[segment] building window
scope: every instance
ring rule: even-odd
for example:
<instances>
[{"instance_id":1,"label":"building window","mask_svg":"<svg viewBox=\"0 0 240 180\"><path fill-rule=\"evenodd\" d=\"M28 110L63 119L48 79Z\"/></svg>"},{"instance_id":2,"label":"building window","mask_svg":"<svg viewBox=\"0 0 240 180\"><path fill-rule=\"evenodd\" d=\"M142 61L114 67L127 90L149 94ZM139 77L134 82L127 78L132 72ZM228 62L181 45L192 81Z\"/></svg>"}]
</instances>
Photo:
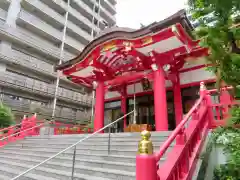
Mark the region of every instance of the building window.
<instances>
[{"instance_id":1,"label":"building window","mask_svg":"<svg viewBox=\"0 0 240 180\"><path fill-rule=\"evenodd\" d=\"M95 6L95 10L94 8L95 13L99 13L99 7L97 6Z\"/></svg>"},{"instance_id":2,"label":"building window","mask_svg":"<svg viewBox=\"0 0 240 180\"><path fill-rule=\"evenodd\" d=\"M97 36L97 32L95 31L93 31L93 36L96 37Z\"/></svg>"},{"instance_id":3,"label":"building window","mask_svg":"<svg viewBox=\"0 0 240 180\"><path fill-rule=\"evenodd\" d=\"M94 24L97 25L98 23L98 21L95 17L94 19Z\"/></svg>"},{"instance_id":4,"label":"building window","mask_svg":"<svg viewBox=\"0 0 240 180\"><path fill-rule=\"evenodd\" d=\"M109 27L108 23L104 20L102 20L103 25L104 23L105 28Z\"/></svg>"}]
</instances>

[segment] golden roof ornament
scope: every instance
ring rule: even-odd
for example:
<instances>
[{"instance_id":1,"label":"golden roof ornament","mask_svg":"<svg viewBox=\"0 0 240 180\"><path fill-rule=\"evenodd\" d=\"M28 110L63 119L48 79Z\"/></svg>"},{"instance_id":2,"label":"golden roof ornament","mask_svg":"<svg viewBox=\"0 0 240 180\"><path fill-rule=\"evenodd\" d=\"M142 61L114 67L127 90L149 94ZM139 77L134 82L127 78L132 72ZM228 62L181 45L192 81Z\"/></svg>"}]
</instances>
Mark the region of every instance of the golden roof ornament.
<instances>
[{"instance_id":1,"label":"golden roof ornament","mask_svg":"<svg viewBox=\"0 0 240 180\"><path fill-rule=\"evenodd\" d=\"M145 130L141 132L141 138L142 138L140 142L139 140L138 149L138 154L142 155L145 154L149 154L147 155L153 154L153 145L151 139L150 141L151 133L149 131Z\"/></svg>"}]
</instances>

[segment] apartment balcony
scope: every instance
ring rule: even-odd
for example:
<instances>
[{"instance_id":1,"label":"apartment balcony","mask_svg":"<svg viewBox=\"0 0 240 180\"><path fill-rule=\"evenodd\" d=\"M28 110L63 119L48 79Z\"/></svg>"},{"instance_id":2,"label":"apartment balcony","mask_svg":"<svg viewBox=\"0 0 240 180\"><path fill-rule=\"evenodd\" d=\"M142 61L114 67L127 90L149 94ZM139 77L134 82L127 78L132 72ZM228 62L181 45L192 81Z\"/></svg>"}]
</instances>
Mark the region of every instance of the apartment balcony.
<instances>
[{"instance_id":1,"label":"apartment balcony","mask_svg":"<svg viewBox=\"0 0 240 180\"><path fill-rule=\"evenodd\" d=\"M71 6L75 8L78 11L84 16L88 19L88 21L92 23L93 19L94 18L100 22L100 27L104 27L104 25L102 21L102 19L98 14L93 11L93 5L91 6L90 4L90 7L88 2L89 0L85 2L84 0L71 0ZM102 29L99 29L96 25L92 24L95 28L95 32L98 32Z\"/></svg>"},{"instance_id":2,"label":"apartment balcony","mask_svg":"<svg viewBox=\"0 0 240 180\"><path fill-rule=\"evenodd\" d=\"M42 77L53 79L53 80L57 78L57 74L54 70L54 69L53 65L50 64L43 61L42 60L24 53L14 49L6 51L0 51L0 59L7 64L12 64L16 65L20 68L24 70L24 69L28 71L33 71L37 74ZM81 88L67 79L66 76L62 75L60 75L60 81L61 79L65 85L66 86L74 88L72 89L77 89ZM61 85L61 81L60 82Z\"/></svg>"},{"instance_id":3,"label":"apartment balcony","mask_svg":"<svg viewBox=\"0 0 240 180\"><path fill-rule=\"evenodd\" d=\"M114 13L112 14L110 13L108 9L107 9L105 5L107 5L107 4L104 0L103 3L103 7L101 4L101 12L100 13L101 17L102 17L108 21L109 22L111 23L109 24L115 24L116 22L116 17L114 16L115 14Z\"/></svg>"},{"instance_id":4,"label":"apartment balcony","mask_svg":"<svg viewBox=\"0 0 240 180\"><path fill-rule=\"evenodd\" d=\"M17 24L22 26L22 24L25 25L26 29L30 30L31 32L35 32L35 33L48 39L48 40L58 44L61 44L63 33L58 30L54 28L40 19L27 12L23 10L21 10L19 14L19 19L17 19ZM71 48L73 48L72 52L78 54L84 47L84 45L80 43L71 37L70 37L66 35L65 41L65 45L70 49Z\"/></svg>"},{"instance_id":5,"label":"apartment balcony","mask_svg":"<svg viewBox=\"0 0 240 180\"><path fill-rule=\"evenodd\" d=\"M58 98L61 100L66 101L70 103L80 103L85 106L90 107L91 107L92 100L91 97L86 94L85 95L80 93L76 92L63 88L59 87L58 90Z\"/></svg>"},{"instance_id":6,"label":"apartment balcony","mask_svg":"<svg viewBox=\"0 0 240 180\"><path fill-rule=\"evenodd\" d=\"M113 5L107 0L102 0L104 1L101 0L101 3L102 7L103 7L108 11L112 14L110 15L115 15L116 13L116 9L115 5Z\"/></svg>"},{"instance_id":7,"label":"apartment balcony","mask_svg":"<svg viewBox=\"0 0 240 180\"><path fill-rule=\"evenodd\" d=\"M106 7L101 6L100 14L101 18L97 20L105 19L103 20L107 21L110 24L114 24L116 23L116 19L114 15L110 14L105 8ZM97 4L96 0L83 0L83 1L89 8L90 10L91 8L91 13L96 15L97 16L98 16L96 12L94 10L93 12L94 4Z\"/></svg>"},{"instance_id":8,"label":"apartment balcony","mask_svg":"<svg viewBox=\"0 0 240 180\"><path fill-rule=\"evenodd\" d=\"M43 96L51 98L55 97L54 96L55 90L55 86L52 84L48 84L44 82L32 79L24 76L16 75L12 73L8 72L6 72L0 74L0 85L18 90L26 91L26 92L38 95L39 96ZM82 106L91 107L91 99L88 95L83 95L80 93L59 87L58 91L57 98L61 100L76 104L81 104Z\"/></svg>"},{"instance_id":9,"label":"apartment balcony","mask_svg":"<svg viewBox=\"0 0 240 180\"><path fill-rule=\"evenodd\" d=\"M6 12L3 8L2 10L0 5L0 19L4 21L6 20L7 14L7 10Z\"/></svg>"},{"instance_id":10,"label":"apartment balcony","mask_svg":"<svg viewBox=\"0 0 240 180\"><path fill-rule=\"evenodd\" d=\"M39 17L56 28L59 29L63 29L65 21L65 17L49 7L49 6L40 1L25 0L21 2L23 8L35 15ZM84 26L79 27L70 21L68 21L67 26L67 33L69 32L74 34L79 40L81 42L84 44L86 44L92 40L91 34L91 30L94 29L96 32L97 30L96 26L92 25L86 18L85 19L84 21L88 21L88 23ZM85 17L80 17L82 18L78 19L80 20ZM72 11L75 9L69 9ZM76 12L74 12L78 14L80 13Z\"/></svg>"},{"instance_id":11,"label":"apartment balcony","mask_svg":"<svg viewBox=\"0 0 240 180\"><path fill-rule=\"evenodd\" d=\"M0 5L1 9L5 10L6 11L7 11L10 5L11 1L12 0L0 0Z\"/></svg>"},{"instance_id":12,"label":"apartment balcony","mask_svg":"<svg viewBox=\"0 0 240 180\"><path fill-rule=\"evenodd\" d=\"M109 26L112 26L116 24L116 17L112 15L107 11L102 8L101 10L103 11L100 11L100 16L105 20L108 22Z\"/></svg>"},{"instance_id":13,"label":"apartment balcony","mask_svg":"<svg viewBox=\"0 0 240 180\"><path fill-rule=\"evenodd\" d=\"M89 36L91 32L92 29L97 32L100 30L96 27L96 26L92 24L92 17L90 18L83 13L83 11L79 11L74 8L75 7L71 5L69 9L69 20L73 22L74 24L78 24L81 28L85 29L89 34L87 35ZM67 3L61 0L40 0L44 3L61 14L65 14L65 13L67 10ZM71 3L80 4L81 4L81 2L77 2L72 0ZM84 10L85 7L81 6L85 12L88 10ZM89 38L89 40L91 40L91 36Z\"/></svg>"},{"instance_id":14,"label":"apartment balcony","mask_svg":"<svg viewBox=\"0 0 240 180\"><path fill-rule=\"evenodd\" d=\"M13 49L9 51L0 51L0 57L1 59L6 61L6 63L16 64L23 67L27 69L30 69L40 74L46 75L47 76L56 77L56 73L54 70L54 69L53 65L47 63L29 55L22 53L16 50Z\"/></svg>"},{"instance_id":15,"label":"apartment balcony","mask_svg":"<svg viewBox=\"0 0 240 180\"><path fill-rule=\"evenodd\" d=\"M52 113L52 108L43 103L40 102L36 103L31 102L31 100L24 99L16 100L12 99L7 96L4 95L2 99L2 102L8 106L16 113L24 115L35 113L39 114L38 115L37 117L40 119L51 119ZM56 108L55 112L55 116L56 120L60 120L64 121L73 122L77 120L82 120L82 122L83 122L88 119L89 119L90 115L86 113L79 110L77 112L73 112L67 109L63 108Z\"/></svg>"},{"instance_id":16,"label":"apartment balcony","mask_svg":"<svg viewBox=\"0 0 240 180\"><path fill-rule=\"evenodd\" d=\"M46 56L48 56L57 60L59 59L60 49L45 40L45 41L39 37L38 37L30 32L20 27L16 27L16 28L8 26L9 25L4 24L0 24L0 34L2 37L3 38L17 43L27 47L31 47L35 50ZM76 56L67 52L64 52L64 59L65 61L73 58Z\"/></svg>"},{"instance_id":17,"label":"apartment balcony","mask_svg":"<svg viewBox=\"0 0 240 180\"><path fill-rule=\"evenodd\" d=\"M111 4L114 6L118 3L117 2L116 0L108 0L110 3Z\"/></svg>"},{"instance_id":18,"label":"apartment balcony","mask_svg":"<svg viewBox=\"0 0 240 180\"><path fill-rule=\"evenodd\" d=\"M41 71L41 72L45 72L50 74L52 75L56 75L56 72L54 70L54 66L43 61L34 57L23 53L13 49L12 48L11 55L14 59L18 59L20 62L24 62L24 64L29 66L29 64L32 68L33 69L37 69Z\"/></svg>"},{"instance_id":19,"label":"apartment balcony","mask_svg":"<svg viewBox=\"0 0 240 180\"><path fill-rule=\"evenodd\" d=\"M39 81L22 76L16 75L12 74L14 73L7 72L5 72L0 74L0 83L3 87L4 86L18 90L26 91L26 92L38 95L40 96L53 97L55 91L54 86L48 84L44 82Z\"/></svg>"}]
</instances>

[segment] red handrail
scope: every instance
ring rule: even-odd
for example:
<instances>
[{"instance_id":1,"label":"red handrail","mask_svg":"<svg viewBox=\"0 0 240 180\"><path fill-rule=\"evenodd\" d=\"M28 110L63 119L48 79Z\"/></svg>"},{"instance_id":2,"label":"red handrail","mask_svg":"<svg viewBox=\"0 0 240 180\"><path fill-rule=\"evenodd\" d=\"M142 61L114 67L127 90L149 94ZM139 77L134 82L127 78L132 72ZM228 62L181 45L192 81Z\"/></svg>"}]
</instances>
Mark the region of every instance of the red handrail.
<instances>
[{"instance_id":1,"label":"red handrail","mask_svg":"<svg viewBox=\"0 0 240 180\"><path fill-rule=\"evenodd\" d=\"M229 86L225 87L224 87L220 89L222 91L229 90L233 89L233 87ZM212 89L207 91L209 92L207 93L211 93L209 94L213 93L218 92L218 89Z\"/></svg>"},{"instance_id":2,"label":"red handrail","mask_svg":"<svg viewBox=\"0 0 240 180\"><path fill-rule=\"evenodd\" d=\"M41 127L41 124L40 126L36 126L37 121L36 119L36 115L35 113L32 117L28 118L24 117L21 123L17 125L2 129L1 131L5 131L8 130L8 132L0 137L0 147L3 146L4 146L9 143L23 138L30 135L32 136L40 134L39 133L39 127ZM17 126L22 125L19 127ZM32 128L35 127L34 129Z\"/></svg>"},{"instance_id":3,"label":"red handrail","mask_svg":"<svg viewBox=\"0 0 240 180\"><path fill-rule=\"evenodd\" d=\"M172 144L176 137L182 130L184 127L184 126L188 121L190 117L197 108L201 103L203 101L203 97L200 97L195 104L187 114L181 122L175 129L165 142L161 147L159 152L155 154L156 156L156 160L159 161L160 159L167 150L171 144Z\"/></svg>"},{"instance_id":4,"label":"red handrail","mask_svg":"<svg viewBox=\"0 0 240 180\"><path fill-rule=\"evenodd\" d=\"M14 125L4 128L0 129L0 132L6 131L11 129L12 128L16 127L21 125L23 123L19 123L19 124Z\"/></svg>"},{"instance_id":5,"label":"red handrail","mask_svg":"<svg viewBox=\"0 0 240 180\"><path fill-rule=\"evenodd\" d=\"M217 126L217 120L215 118L216 114L218 117L219 115L217 110L215 115L213 109L217 109L220 107L227 105L227 107L222 109L224 113L221 113L224 115L228 113L229 107L235 103L232 99L230 95L225 92L232 87L228 87L221 89L224 97L221 96L220 101L217 105L212 103L211 93L218 91L216 89L207 91L203 83L201 83L200 93L200 97L195 104L168 138L163 144L158 152L154 154L141 154L137 155L136 160L136 180L174 180L191 179L196 166L197 160L202 147L206 137L208 131L213 128ZM158 166L158 162L165 153L166 155L166 160ZM169 148L173 143L175 139L176 142L172 150L166 153ZM184 128L186 124L188 127Z\"/></svg>"}]
</instances>

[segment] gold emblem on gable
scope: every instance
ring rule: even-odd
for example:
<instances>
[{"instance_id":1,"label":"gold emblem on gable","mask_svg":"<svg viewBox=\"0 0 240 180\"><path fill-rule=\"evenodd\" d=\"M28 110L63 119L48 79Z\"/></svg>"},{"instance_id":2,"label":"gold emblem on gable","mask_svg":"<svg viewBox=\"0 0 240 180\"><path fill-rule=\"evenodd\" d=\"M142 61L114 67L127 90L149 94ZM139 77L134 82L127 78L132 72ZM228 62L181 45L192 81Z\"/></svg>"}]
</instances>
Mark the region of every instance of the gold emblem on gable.
<instances>
[{"instance_id":1,"label":"gold emblem on gable","mask_svg":"<svg viewBox=\"0 0 240 180\"><path fill-rule=\"evenodd\" d=\"M144 38L140 41L142 41L142 45L144 45L152 43L153 41L152 37L147 37L145 38Z\"/></svg>"},{"instance_id":2,"label":"gold emblem on gable","mask_svg":"<svg viewBox=\"0 0 240 180\"><path fill-rule=\"evenodd\" d=\"M103 46L102 51L102 52L111 50L112 49L117 47L115 46L117 46L115 41L108 43L107 44Z\"/></svg>"},{"instance_id":3,"label":"gold emblem on gable","mask_svg":"<svg viewBox=\"0 0 240 180\"><path fill-rule=\"evenodd\" d=\"M133 45L133 43L128 41L124 41L123 44L125 47L132 47Z\"/></svg>"}]
</instances>

